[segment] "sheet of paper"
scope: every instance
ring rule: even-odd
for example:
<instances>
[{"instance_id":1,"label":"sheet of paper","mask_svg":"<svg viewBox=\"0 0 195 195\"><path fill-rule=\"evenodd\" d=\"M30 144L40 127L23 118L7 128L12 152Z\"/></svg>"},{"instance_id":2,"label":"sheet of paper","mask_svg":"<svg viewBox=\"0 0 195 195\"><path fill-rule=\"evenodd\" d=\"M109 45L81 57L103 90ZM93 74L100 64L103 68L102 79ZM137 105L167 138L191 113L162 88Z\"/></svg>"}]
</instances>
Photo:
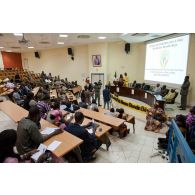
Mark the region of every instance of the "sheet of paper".
<instances>
[{"instance_id":1,"label":"sheet of paper","mask_svg":"<svg viewBox=\"0 0 195 195\"><path fill-rule=\"evenodd\" d=\"M66 107L66 105L60 105L60 110L64 110Z\"/></svg>"},{"instance_id":2,"label":"sheet of paper","mask_svg":"<svg viewBox=\"0 0 195 195\"><path fill-rule=\"evenodd\" d=\"M43 144L40 144L37 150L39 151L35 153L30 157L36 162L37 162L37 161L42 154L44 154L47 148L47 146Z\"/></svg>"},{"instance_id":3,"label":"sheet of paper","mask_svg":"<svg viewBox=\"0 0 195 195\"><path fill-rule=\"evenodd\" d=\"M31 156L32 159L36 162L37 162L39 158L43 153L40 151L38 152L37 152Z\"/></svg>"},{"instance_id":4,"label":"sheet of paper","mask_svg":"<svg viewBox=\"0 0 195 195\"><path fill-rule=\"evenodd\" d=\"M41 134L45 134L49 135L55 131L56 129L60 129L58 128L52 128L46 127L42 132L41 130Z\"/></svg>"},{"instance_id":5,"label":"sheet of paper","mask_svg":"<svg viewBox=\"0 0 195 195\"><path fill-rule=\"evenodd\" d=\"M53 151L63 142L57 141L56 140L52 142L47 148L47 150Z\"/></svg>"},{"instance_id":6,"label":"sheet of paper","mask_svg":"<svg viewBox=\"0 0 195 195\"><path fill-rule=\"evenodd\" d=\"M132 95L134 95L134 89L132 89L131 92Z\"/></svg>"},{"instance_id":7,"label":"sheet of paper","mask_svg":"<svg viewBox=\"0 0 195 195\"><path fill-rule=\"evenodd\" d=\"M88 133L93 134L93 128L87 128Z\"/></svg>"}]
</instances>

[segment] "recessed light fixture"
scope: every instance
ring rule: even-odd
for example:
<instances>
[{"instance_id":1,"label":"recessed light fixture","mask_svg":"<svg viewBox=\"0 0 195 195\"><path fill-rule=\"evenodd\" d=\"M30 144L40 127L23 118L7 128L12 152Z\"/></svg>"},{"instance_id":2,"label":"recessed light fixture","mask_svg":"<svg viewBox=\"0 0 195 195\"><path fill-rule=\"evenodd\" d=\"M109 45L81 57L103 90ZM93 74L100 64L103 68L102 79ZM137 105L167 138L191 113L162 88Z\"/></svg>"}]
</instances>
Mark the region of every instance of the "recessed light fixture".
<instances>
[{"instance_id":1,"label":"recessed light fixture","mask_svg":"<svg viewBox=\"0 0 195 195\"><path fill-rule=\"evenodd\" d=\"M4 48L5 47L0 47L0 49Z\"/></svg>"},{"instance_id":2,"label":"recessed light fixture","mask_svg":"<svg viewBox=\"0 0 195 195\"><path fill-rule=\"evenodd\" d=\"M68 37L68 35L64 34L60 34L59 37Z\"/></svg>"},{"instance_id":3,"label":"recessed light fixture","mask_svg":"<svg viewBox=\"0 0 195 195\"><path fill-rule=\"evenodd\" d=\"M106 37L105 36L102 36L98 37L98 39L106 39Z\"/></svg>"},{"instance_id":4,"label":"recessed light fixture","mask_svg":"<svg viewBox=\"0 0 195 195\"><path fill-rule=\"evenodd\" d=\"M63 45L64 45L64 42L59 42L56 44Z\"/></svg>"},{"instance_id":5,"label":"recessed light fixture","mask_svg":"<svg viewBox=\"0 0 195 195\"><path fill-rule=\"evenodd\" d=\"M23 33L14 33L15 36L23 36Z\"/></svg>"},{"instance_id":6,"label":"recessed light fixture","mask_svg":"<svg viewBox=\"0 0 195 195\"><path fill-rule=\"evenodd\" d=\"M32 46L27 47L30 49L35 48Z\"/></svg>"}]
</instances>

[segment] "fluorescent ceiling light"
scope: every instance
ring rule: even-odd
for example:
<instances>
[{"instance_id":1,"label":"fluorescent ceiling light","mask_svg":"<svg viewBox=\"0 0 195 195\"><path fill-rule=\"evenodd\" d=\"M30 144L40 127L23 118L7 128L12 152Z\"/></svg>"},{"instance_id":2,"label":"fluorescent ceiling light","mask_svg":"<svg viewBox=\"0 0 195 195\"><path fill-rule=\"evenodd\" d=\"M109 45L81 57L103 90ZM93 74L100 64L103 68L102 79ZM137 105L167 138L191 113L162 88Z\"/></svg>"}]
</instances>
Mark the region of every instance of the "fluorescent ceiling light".
<instances>
[{"instance_id":1,"label":"fluorescent ceiling light","mask_svg":"<svg viewBox=\"0 0 195 195\"><path fill-rule=\"evenodd\" d=\"M65 43L63 42L59 42L56 44L62 45Z\"/></svg>"},{"instance_id":2,"label":"fluorescent ceiling light","mask_svg":"<svg viewBox=\"0 0 195 195\"><path fill-rule=\"evenodd\" d=\"M35 48L33 46L29 46L31 47L27 47L30 49Z\"/></svg>"},{"instance_id":3,"label":"fluorescent ceiling light","mask_svg":"<svg viewBox=\"0 0 195 195\"><path fill-rule=\"evenodd\" d=\"M4 48L5 47L0 47L0 49Z\"/></svg>"},{"instance_id":4,"label":"fluorescent ceiling light","mask_svg":"<svg viewBox=\"0 0 195 195\"><path fill-rule=\"evenodd\" d=\"M60 34L59 37L68 37L68 35L62 34Z\"/></svg>"},{"instance_id":5,"label":"fluorescent ceiling light","mask_svg":"<svg viewBox=\"0 0 195 195\"><path fill-rule=\"evenodd\" d=\"M99 36L101 37L98 37L98 39L105 39L107 38L103 36Z\"/></svg>"},{"instance_id":6,"label":"fluorescent ceiling light","mask_svg":"<svg viewBox=\"0 0 195 195\"><path fill-rule=\"evenodd\" d=\"M6 50L6 52L13 52L10 50Z\"/></svg>"},{"instance_id":7,"label":"fluorescent ceiling light","mask_svg":"<svg viewBox=\"0 0 195 195\"><path fill-rule=\"evenodd\" d=\"M15 36L23 36L23 33L14 33Z\"/></svg>"}]
</instances>

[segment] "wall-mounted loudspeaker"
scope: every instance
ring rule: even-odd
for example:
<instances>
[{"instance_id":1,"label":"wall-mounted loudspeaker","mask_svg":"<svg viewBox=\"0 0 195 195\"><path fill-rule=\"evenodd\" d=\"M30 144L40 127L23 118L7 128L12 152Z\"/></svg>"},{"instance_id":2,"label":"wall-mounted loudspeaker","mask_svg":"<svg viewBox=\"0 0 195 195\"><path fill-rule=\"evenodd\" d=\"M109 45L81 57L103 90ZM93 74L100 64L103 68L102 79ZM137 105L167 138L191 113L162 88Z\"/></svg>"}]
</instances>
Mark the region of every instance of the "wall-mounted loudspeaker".
<instances>
[{"instance_id":1,"label":"wall-mounted loudspeaker","mask_svg":"<svg viewBox=\"0 0 195 195\"><path fill-rule=\"evenodd\" d=\"M72 48L68 48L68 55L74 56L73 55L73 53Z\"/></svg>"},{"instance_id":2,"label":"wall-mounted loudspeaker","mask_svg":"<svg viewBox=\"0 0 195 195\"><path fill-rule=\"evenodd\" d=\"M35 56L36 58L40 58L40 56L38 52L35 52Z\"/></svg>"},{"instance_id":3,"label":"wall-mounted loudspeaker","mask_svg":"<svg viewBox=\"0 0 195 195\"><path fill-rule=\"evenodd\" d=\"M130 43L126 43L125 46L125 52L128 54L130 51Z\"/></svg>"}]
</instances>

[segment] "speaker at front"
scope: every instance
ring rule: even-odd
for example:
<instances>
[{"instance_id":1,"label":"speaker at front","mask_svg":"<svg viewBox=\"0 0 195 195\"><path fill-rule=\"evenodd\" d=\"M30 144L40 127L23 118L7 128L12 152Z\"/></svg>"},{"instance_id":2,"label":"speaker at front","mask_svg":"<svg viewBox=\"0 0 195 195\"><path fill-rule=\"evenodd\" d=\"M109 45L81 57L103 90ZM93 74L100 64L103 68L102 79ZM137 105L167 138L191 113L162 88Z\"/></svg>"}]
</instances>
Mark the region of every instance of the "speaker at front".
<instances>
[{"instance_id":1,"label":"speaker at front","mask_svg":"<svg viewBox=\"0 0 195 195\"><path fill-rule=\"evenodd\" d=\"M38 52L35 52L35 57L40 59L40 56Z\"/></svg>"},{"instance_id":2,"label":"speaker at front","mask_svg":"<svg viewBox=\"0 0 195 195\"><path fill-rule=\"evenodd\" d=\"M125 46L125 52L128 54L130 51L130 43L126 43Z\"/></svg>"}]
</instances>

